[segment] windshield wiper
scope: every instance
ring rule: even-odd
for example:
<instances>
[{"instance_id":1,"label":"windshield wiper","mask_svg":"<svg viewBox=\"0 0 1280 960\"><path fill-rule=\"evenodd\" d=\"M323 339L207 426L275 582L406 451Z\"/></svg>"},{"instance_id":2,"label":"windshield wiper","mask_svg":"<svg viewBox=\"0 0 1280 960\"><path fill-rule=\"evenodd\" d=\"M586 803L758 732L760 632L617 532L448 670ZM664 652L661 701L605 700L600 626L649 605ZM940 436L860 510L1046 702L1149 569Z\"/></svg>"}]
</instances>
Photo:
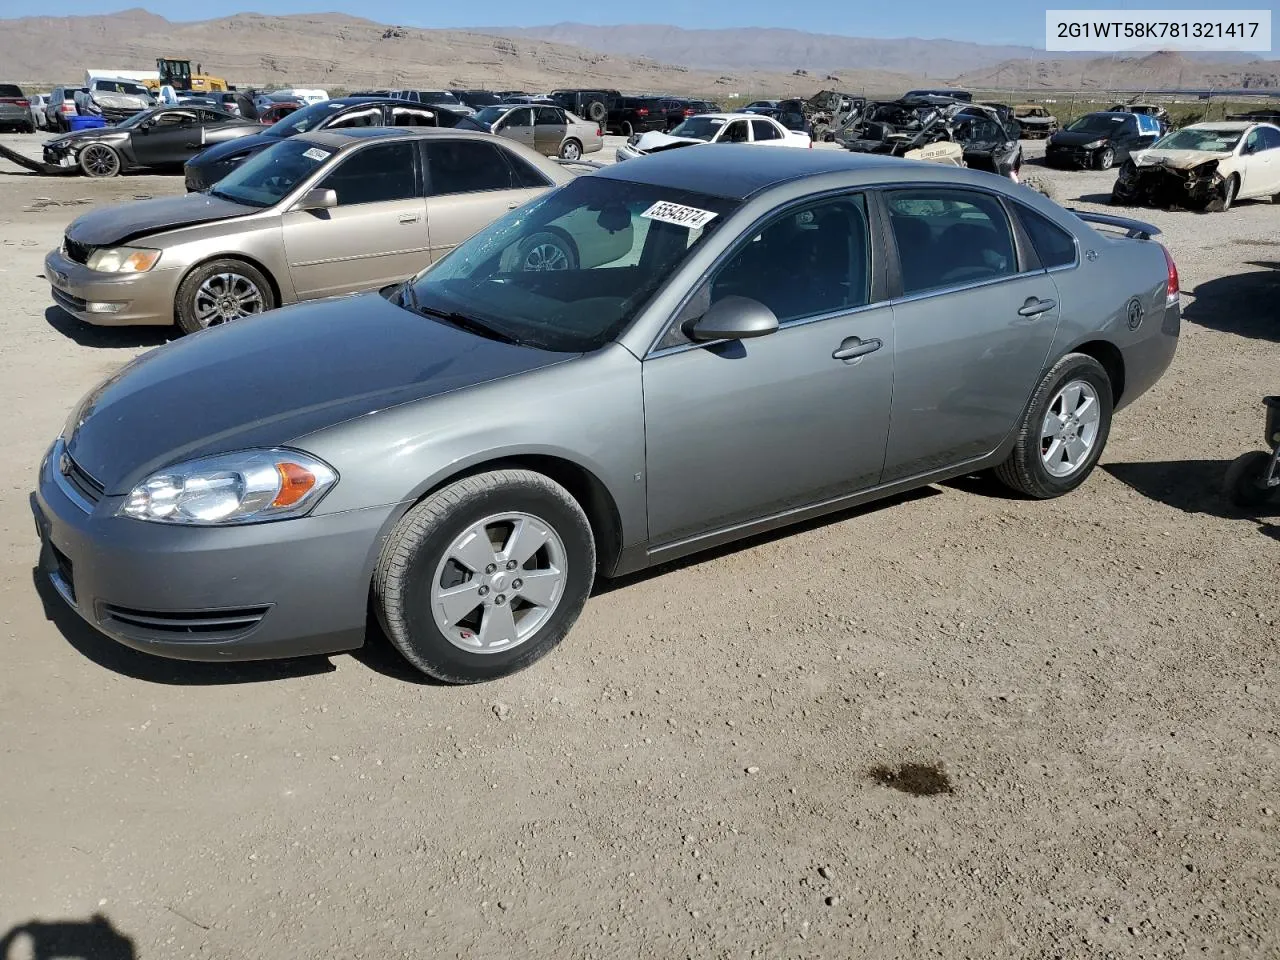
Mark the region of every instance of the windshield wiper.
<instances>
[{"instance_id":1,"label":"windshield wiper","mask_svg":"<svg viewBox=\"0 0 1280 960\"><path fill-rule=\"evenodd\" d=\"M461 329L492 339L512 344L520 344L520 340L478 318L455 311L446 311L422 305L419 301L411 281L405 281L401 291L401 301L403 306L417 313L443 320Z\"/></svg>"}]
</instances>

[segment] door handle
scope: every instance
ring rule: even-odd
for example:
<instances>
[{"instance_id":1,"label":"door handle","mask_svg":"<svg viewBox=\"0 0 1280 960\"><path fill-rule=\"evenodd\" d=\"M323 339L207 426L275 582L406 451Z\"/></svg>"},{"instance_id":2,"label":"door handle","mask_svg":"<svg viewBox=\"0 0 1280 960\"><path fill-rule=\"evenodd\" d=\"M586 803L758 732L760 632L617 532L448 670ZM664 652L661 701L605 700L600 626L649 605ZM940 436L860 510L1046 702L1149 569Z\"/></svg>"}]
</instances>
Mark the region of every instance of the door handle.
<instances>
[{"instance_id":1,"label":"door handle","mask_svg":"<svg viewBox=\"0 0 1280 960\"><path fill-rule=\"evenodd\" d=\"M1035 318L1053 309L1056 305L1056 301L1051 299L1038 299L1033 297L1027 299L1024 304L1017 312L1021 317Z\"/></svg>"},{"instance_id":2,"label":"door handle","mask_svg":"<svg viewBox=\"0 0 1280 960\"><path fill-rule=\"evenodd\" d=\"M853 360L874 352L881 348L883 342L879 339L873 339L863 340L855 336L845 339L832 354L833 359L844 360Z\"/></svg>"},{"instance_id":3,"label":"door handle","mask_svg":"<svg viewBox=\"0 0 1280 960\"><path fill-rule=\"evenodd\" d=\"M399 217L399 222L403 224L409 224L418 222L420 218L418 214L404 214Z\"/></svg>"}]
</instances>

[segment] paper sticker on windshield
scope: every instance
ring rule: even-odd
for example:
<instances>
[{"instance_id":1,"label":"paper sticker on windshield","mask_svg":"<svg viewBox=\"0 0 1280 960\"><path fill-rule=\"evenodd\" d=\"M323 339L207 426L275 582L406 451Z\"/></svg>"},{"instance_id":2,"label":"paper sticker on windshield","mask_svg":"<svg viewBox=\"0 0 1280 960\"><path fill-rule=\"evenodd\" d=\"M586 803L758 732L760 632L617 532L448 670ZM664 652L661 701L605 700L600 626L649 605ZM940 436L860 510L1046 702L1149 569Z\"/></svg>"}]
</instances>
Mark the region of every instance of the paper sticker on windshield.
<instances>
[{"instance_id":1,"label":"paper sticker on windshield","mask_svg":"<svg viewBox=\"0 0 1280 960\"><path fill-rule=\"evenodd\" d=\"M303 156L314 161L320 162L324 160L329 156L328 152L318 148L312 147L303 152Z\"/></svg>"},{"instance_id":2,"label":"paper sticker on windshield","mask_svg":"<svg viewBox=\"0 0 1280 960\"><path fill-rule=\"evenodd\" d=\"M713 212L660 200L640 215L644 218L686 227L692 230L702 228L718 215Z\"/></svg>"}]
</instances>

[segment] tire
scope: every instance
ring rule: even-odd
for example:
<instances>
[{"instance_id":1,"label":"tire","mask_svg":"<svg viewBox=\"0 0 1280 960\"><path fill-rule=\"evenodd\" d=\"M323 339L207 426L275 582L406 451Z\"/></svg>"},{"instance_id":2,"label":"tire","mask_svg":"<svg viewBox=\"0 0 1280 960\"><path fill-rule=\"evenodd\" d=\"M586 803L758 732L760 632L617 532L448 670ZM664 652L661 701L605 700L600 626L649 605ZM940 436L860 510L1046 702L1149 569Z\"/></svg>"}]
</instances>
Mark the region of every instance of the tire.
<instances>
[{"instance_id":1,"label":"tire","mask_svg":"<svg viewBox=\"0 0 1280 960\"><path fill-rule=\"evenodd\" d=\"M21 131L28 134L33 134L37 132L37 127L34 121L28 121Z\"/></svg>"},{"instance_id":2,"label":"tire","mask_svg":"<svg viewBox=\"0 0 1280 960\"><path fill-rule=\"evenodd\" d=\"M1222 195L1217 199L1209 202L1206 207L1209 212L1226 212L1230 210L1239 191L1239 180L1237 175L1233 174L1225 181Z\"/></svg>"},{"instance_id":3,"label":"tire","mask_svg":"<svg viewBox=\"0 0 1280 960\"><path fill-rule=\"evenodd\" d=\"M122 162L119 153L111 146L99 143L91 143L83 147L78 157L78 163L82 173L90 178L108 178L118 176L122 168Z\"/></svg>"},{"instance_id":4,"label":"tire","mask_svg":"<svg viewBox=\"0 0 1280 960\"><path fill-rule=\"evenodd\" d=\"M520 243L516 250L515 259L512 269L529 272L560 270L576 270L579 264L578 253L572 241L564 235L553 230L544 230L533 234Z\"/></svg>"},{"instance_id":5,"label":"tire","mask_svg":"<svg viewBox=\"0 0 1280 960\"><path fill-rule=\"evenodd\" d=\"M1106 372L1099 362L1086 354L1071 353L1059 360L1040 381L1019 423L1014 447L1006 461L994 469L996 477L1010 489L1036 499L1049 499L1070 492L1086 480L1102 454L1109 432L1113 409L1112 387ZM1066 388L1079 385L1092 392L1097 411L1091 435L1084 419L1074 424L1073 429L1089 440L1085 454L1065 473L1052 473L1045 462L1053 457L1055 440L1046 435L1045 427L1051 412L1056 416ZM1064 443L1058 447L1058 454L1068 456L1072 448ZM1075 412L1087 414L1085 407L1077 407ZM1063 460L1053 460L1061 469Z\"/></svg>"},{"instance_id":6,"label":"tire","mask_svg":"<svg viewBox=\"0 0 1280 960\"><path fill-rule=\"evenodd\" d=\"M1270 468L1272 453L1264 451L1251 451L1236 458L1229 466L1223 477L1223 493L1230 502L1239 508L1252 509L1280 502L1280 487L1267 488L1260 484Z\"/></svg>"},{"instance_id":7,"label":"tire","mask_svg":"<svg viewBox=\"0 0 1280 960\"><path fill-rule=\"evenodd\" d=\"M389 535L374 573L374 606L386 636L411 665L435 679L456 685L501 678L530 666L557 646L575 623L592 589L596 563L595 543L586 513L565 489L540 473L510 468L465 478L429 496L406 514ZM514 585L521 571L554 570L559 563L562 571L553 599L546 605L528 602ZM511 569L502 552L516 540L515 518L536 534L542 545L524 564ZM475 592L466 591L450 613L440 601L440 592L481 581ZM478 544L474 569L455 559L464 554L463 538ZM489 544L478 537L488 519ZM529 635L518 635L526 622ZM469 611L464 606L473 599L476 605ZM515 636L500 631L504 624ZM482 653L483 643L494 648Z\"/></svg>"},{"instance_id":8,"label":"tire","mask_svg":"<svg viewBox=\"0 0 1280 960\"><path fill-rule=\"evenodd\" d=\"M587 106L587 118L597 123L602 123L607 119L608 111L606 104L602 101L598 100L593 100Z\"/></svg>"},{"instance_id":9,"label":"tire","mask_svg":"<svg viewBox=\"0 0 1280 960\"><path fill-rule=\"evenodd\" d=\"M202 264L191 271L179 286L175 299L175 321L181 333L190 334L246 316L265 312L275 307L275 298L270 281L259 269L242 260L220 259ZM219 297L218 305L209 310L210 300ZM232 300L240 310L238 316L233 316ZM249 290L250 286L256 295L256 302Z\"/></svg>"},{"instance_id":10,"label":"tire","mask_svg":"<svg viewBox=\"0 0 1280 960\"><path fill-rule=\"evenodd\" d=\"M570 138L564 141L561 146L559 152L560 159L571 160L577 160L581 158L582 154L582 145L575 139Z\"/></svg>"},{"instance_id":11,"label":"tire","mask_svg":"<svg viewBox=\"0 0 1280 960\"><path fill-rule=\"evenodd\" d=\"M1114 152L1112 148L1108 147L1103 147L1094 158L1094 167L1098 170L1108 170L1114 165Z\"/></svg>"},{"instance_id":12,"label":"tire","mask_svg":"<svg viewBox=\"0 0 1280 960\"><path fill-rule=\"evenodd\" d=\"M622 125L623 136L629 139L634 133L634 127L630 121L624 121Z\"/></svg>"}]
</instances>

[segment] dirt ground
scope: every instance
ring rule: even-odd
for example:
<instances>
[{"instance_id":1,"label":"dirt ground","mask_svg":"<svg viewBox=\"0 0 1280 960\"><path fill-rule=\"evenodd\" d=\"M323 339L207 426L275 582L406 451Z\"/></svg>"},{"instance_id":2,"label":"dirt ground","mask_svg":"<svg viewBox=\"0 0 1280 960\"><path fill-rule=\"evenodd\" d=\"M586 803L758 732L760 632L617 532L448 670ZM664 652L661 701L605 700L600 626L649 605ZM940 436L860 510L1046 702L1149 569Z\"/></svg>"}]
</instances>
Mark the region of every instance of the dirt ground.
<instances>
[{"instance_id":1,"label":"dirt ground","mask_svg":"<svg viewBox=\"0 0 1280 960\"><path fill-rule=\"evenodd\" d=\"M84 390L164 335L86 328L51 306L41 261L68 221L94 204L181 191L179 177L131 177L107 183L29 177L0 161L0 404L4 408L0 498L0 960L50 955L103 958L675 957L1228 958L1280 956L1276 688L1280 522L1230 511L1215 490L1229 460L1261 445L1261 395L1280 391L1280 206L1246 201L1227 214L1139 213L1162 228L1181 270L1186 324L1176 363L1156 388L1117 418L1102 465L1080 491L1052 502L1018 502L977 481L960 481L603 587L568 641L529 671L494 684L458 689L424 684L380 644L351 656L265 665L187 665L143 657L92 633L32 578L38 547L27 500L39 458ZM1114 174L1050 172L1068 205L1101 209Z\"/></svg>"}]
</instances>

